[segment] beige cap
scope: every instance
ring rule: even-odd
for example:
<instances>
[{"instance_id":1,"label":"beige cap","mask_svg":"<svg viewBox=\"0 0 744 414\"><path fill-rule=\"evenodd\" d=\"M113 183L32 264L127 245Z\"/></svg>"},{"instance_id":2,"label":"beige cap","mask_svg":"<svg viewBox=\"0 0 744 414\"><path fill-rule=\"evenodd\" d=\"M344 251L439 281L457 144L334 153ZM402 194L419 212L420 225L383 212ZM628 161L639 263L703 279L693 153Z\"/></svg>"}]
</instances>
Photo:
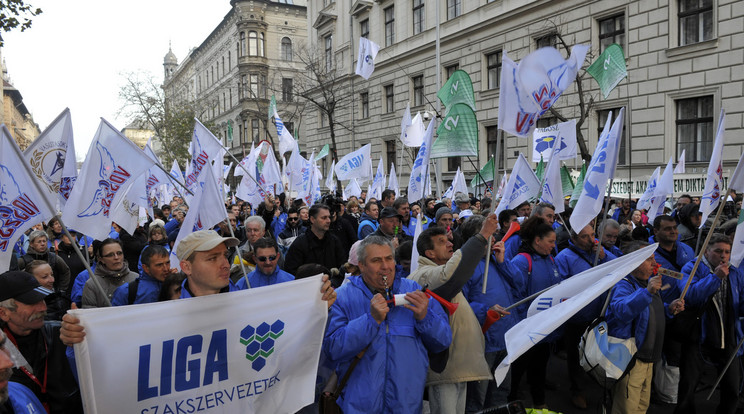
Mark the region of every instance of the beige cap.
<instances>
[{"instance_id":1,"label":"beige cap","mask_svg":"<svg viewBox=\"0 0 744 414\"><path fill-rule=\"evenodd\" d=\"M193 253L199 251L208 251L223 243L228 247L233 247L239 245L239 239L232 237L221 237L218 233L213 230L200 230L190 234L180 241L176 250L176 254L179 260L186 260Z\"/></svg>"}]
</instances>

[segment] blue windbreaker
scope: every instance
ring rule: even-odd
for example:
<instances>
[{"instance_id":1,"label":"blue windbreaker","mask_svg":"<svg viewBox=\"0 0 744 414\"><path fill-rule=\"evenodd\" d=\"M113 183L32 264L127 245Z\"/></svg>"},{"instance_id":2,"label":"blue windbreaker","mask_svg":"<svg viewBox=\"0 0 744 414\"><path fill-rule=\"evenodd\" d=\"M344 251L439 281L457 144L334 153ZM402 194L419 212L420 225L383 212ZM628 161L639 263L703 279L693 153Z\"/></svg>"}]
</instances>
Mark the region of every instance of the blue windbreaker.
<instances>
[{"instance_id":1,"label":"blue windbreaker","mask_svg":"<svg viewBox=\"0 0 744 414\"><path fill-rule=\"evenodd\" d=\"M137 285L137 291L134 304L152 303L158 301L162 283L157 280L148 274L143 270L141 270ZM114 293L111 302L112 306L120 306L129 305L129 289L130 283L125 283L117 288Z\"/></svg>"},{"instance_id":2,"label":"blue windbreaker","mask_svg":"<svg viewBox=\"0 0 744 414\"><path fill-rule=\"evenodd\" d=\"M253 272L246 274L251 287L254 288L271 285L295 280L295 277L289 273L282 270L277 266L274 272L270 275L265 275L264 273L260 272L258 266ZM236 284L236 286L239 290L243 290L247 288L245 277L241 277Z\"/></svg>"},{"instance_id":3,"label":"blue windbreaker","mask_svg":"<svg viewBox=\"0 0 744 414\"><path fill-rule=\"evenodd\" d=\"M435 300L429 300L427 315L422 321L417 321L410 310L403 307L393 307L379 326L370 314L370 302L373 295L360 276L353 276L336 291L338 296L330 311L323 347L324 352L335 366L337 375L342 378L354 357L369 345L337 401L344 413L417 413L422 411L422 397L429 367L427 351L440 352L450 346L452 334L447 317L442 308ZM393 293L405 293L421 289L417 283L409 279L394 279Z\"/></svg>"},{"instance_id":4,"label":"blue windbreaker","mask_svg":"<svg viewBox=\"0 0 744 414\"><path fill-rule=\"evenodd\" d=\"M569 248L565 248L556 256L555 260L563 280L580 273L593 267L595 254L588 253L576 247L573 242L569 239ZM577 324L588 323L599 317L607 294L605 293L595 299L569 319L570 321ZM598 265L617 258L603 247L605 254L605 258L598 261Z\"/></svg>"},{"instance_id":5,"label":"blue windbreaker","mask_svg":"<svg viewBox=\"0 0 744 414\"><path fill-rule=\"evenodd\" d=\"M25 386L19 383L10 381L12 382L8 382L8 395L11 406L16 414L22 414L26 413L31 414L39 414L47 412L44 407L33 392Z\"/></svg>"}]
</instances>

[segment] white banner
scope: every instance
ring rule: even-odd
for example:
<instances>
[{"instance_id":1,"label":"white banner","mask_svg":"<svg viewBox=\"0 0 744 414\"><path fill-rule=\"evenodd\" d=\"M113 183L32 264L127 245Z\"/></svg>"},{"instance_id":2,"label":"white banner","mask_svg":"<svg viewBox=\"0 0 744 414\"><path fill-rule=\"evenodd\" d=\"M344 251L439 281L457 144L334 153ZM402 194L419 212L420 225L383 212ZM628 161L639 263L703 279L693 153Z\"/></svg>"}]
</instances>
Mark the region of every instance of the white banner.
<instances>
[{"instance_id":1,"label":"white banner","mask_svg":"<svg viewBox=\"0 0 744 414\"><path fill-rule=\"evenodd\" d=\"M557 155L560 160L571 160L576 158L577 150L576 127L576 120L568 120L570 121L560 123L543 128L536 128L533 133L533 149L532 162L539 162L541 158L547 163L553 154ZM553 149L557 144L557 148Z\"/></svg>"},{"instance_id":2,"label":"white banner","mask_svg":"<svg viewBox=\"0 0 744 414\"><path fill-rule=\"evenodd\" d=\"M702 215L700 228L705 226L707 218L715 209L718 205L721 197L723 184L722 169L722 157L725 126L725 110L721 108L715 141L707 171L707 177L700 203L700 212Z\"/></svg>"},{"instance_id":3,"label":"white banner","mask_svg":"<svg viewBox=\"0 0 744 414\"><path fill-rule=\"evenodd\" d=\"M371 151L371 144L366 144L361 148L348 154L341 158L335 168L335 173L339 180L348 180L352 178L366 178L370 176L372 168Z\"/></svg>"},{"instance_id":4,"label":"white banner","mask_svg":"<svg viewBox=\"0 0 744 414\"><path fill-rule=\"evenodd\" d=\"M515 164L509 179L503 191L503 196L496 209L494 214L498 214L505 209L513 209L523 202L527 201L538 195L540 187L540 182L521 152L518 159Z\"/></svg>"},{"instance_id":5,"label":"white banner","mask_svg":"<svg viewBox=\"0 0 744 414\"><path fill-rule=\"evenodd\" d=\"M320 275L278 285L202 297L123 307L71 310L85 328L87 338L81 343L74 346L85 412L90 414L115 412L124 413L151 414L206 411L214 413L293 413L313 402L317 368L327 315L326 303L320 299Z\"/></svg>"}]
</instances>

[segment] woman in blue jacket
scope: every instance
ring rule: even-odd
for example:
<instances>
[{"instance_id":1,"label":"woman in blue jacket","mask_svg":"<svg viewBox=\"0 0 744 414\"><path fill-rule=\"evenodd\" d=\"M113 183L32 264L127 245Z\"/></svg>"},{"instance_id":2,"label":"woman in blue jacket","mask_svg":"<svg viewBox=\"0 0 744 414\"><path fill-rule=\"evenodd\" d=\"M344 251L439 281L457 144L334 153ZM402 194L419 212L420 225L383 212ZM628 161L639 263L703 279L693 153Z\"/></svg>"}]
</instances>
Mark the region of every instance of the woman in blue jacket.
<instances>
[{"instance_id":1,"label":"woman in blue jacket","mask_svg":"<svg viewBox=\"0 0 744 414\"><path fill-rule=\"evenodd\" d=\"M523 222L520 232L522 244L511 262L518 276L522 278L523 289L520 293L520 298L526 297L560 282L561 278L551 252L555 249L556 234L552 226L541 217L533 216ZM561 336L554 332L521 356L512 366L512 388L509 397L510 402L517 399L517 393L522 374L526 372L528 376L532 398L533 408L546 408L545 399L545 382L546 368L550 353L550 343L554 341ZM526 314L530 304L529 302L514 310L520 320L526 318Z\"/></svg>"}]
</instances>

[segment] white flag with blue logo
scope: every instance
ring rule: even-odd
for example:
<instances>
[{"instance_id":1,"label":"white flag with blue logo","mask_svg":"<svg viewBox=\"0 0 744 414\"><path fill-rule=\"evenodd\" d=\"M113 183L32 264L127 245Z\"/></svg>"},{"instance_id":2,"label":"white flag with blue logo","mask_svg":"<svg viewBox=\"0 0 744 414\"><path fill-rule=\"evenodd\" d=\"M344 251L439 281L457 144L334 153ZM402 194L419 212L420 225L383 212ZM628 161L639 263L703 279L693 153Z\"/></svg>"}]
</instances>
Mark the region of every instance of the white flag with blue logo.
<instances>
[{"instance_id":1,"label":"white flag with blue logo","mask_svg":"<svg viewBox=\"0 0 744 414\"><path fill-rule=\"evenodd\" d=\"M24 152L24 157L31 167L32 173L44 184L47 189L57 200L61 208L65 205L77 177L77 165L70 112L67 107L31 144Z\"/></svg>"},{"instance_id":2,"label":"white flag with blue logo","mask_svg":"<svg viewBox=\"0 0 744 414\"><path fill-rule=\"evenodd\" d=\"M368 80L374 70L374 61L379 50L379 45L364 37L360 37L359 46L359 51L355 73Z\"/></svg>"},{"instance_id":3,"label":"white flag with blue logo","mask_svg":"<svg viewBox=\"0 0 744 414\"><path fill-rule=\"evenodd\" d=\"M731 264L738 268L744 256L744 209L741 209L739 216L734 239L731 250ZM735 190L738 192L744 192L744 154L743 152L735 170L729 181L729 189Z\"/></svg>"},{"instance_id":4,"label":"white flag with blue logo","mask_svg":"<svg viewBox=\"0 0 744 414\"><path fill-rule=\"evenodd\" d=\"M90 146L84 163L80 171L79 179L73 188L62 215L63 222L68 226L95 239L104 240L108 235L115 210L119 208L125 194L137 179L155 164L140 148L102 118L100 125Z\"/></svg>"},{"instance_id":5,"label":"white flag with blue logo","mask_svg":"<svg viewBox=\"0 0 744 414\"><path fill-rule=\"evenodd\" d=\"M647 183L647 187L641 197L636 204L636 208L640 210L648 210L651 205L651 200L653 196L657 186L660 174L660 167L657 167L652 174Z\"/></svg>"},{"instance_id":6,"label":"white flag with blue logo","mask_svg":"<svg viewBox=\"0 0 744 414\"><path fill-rule=\"evenodd\" d=\"M540 180L538 180L534 172L522 153L520 153L503 192L503 196L499 204L494 213L497 215L502 211L506 209L514 209L520 204L533 198L537 197L540 187Z\"/></svg>"},{"instance_id":7,"label":"white flag with blue logo","mask_svg":"<svg viewBox=\"0 0 744 414\"><path fill-rule=\"evenodd\" d=\"M496 369L494 374L496 382L500 384L507 373L510 365L533 346L549 335L559 327L572 316L626 276L629 271L636 268L655 252L658 244L654 244L580 273L564 281L538 296L531 304L528 310L528 316L506 332L505 336L506 348L508 353ZM550 308L551 312L541 312Z\"/></svg>"},{"instance_id":8,"label":"white flag with blue logo","mask_svg":"<svg viewBox=\"0 0 744 414\"><path fill-rule=\"evenodd\" d=\"M0 157L0 274L8 270L14 246L21 236L34 225L50 219L55 215L51 203L43 197L52 197L34 176L16 143L4 123L1 128Z\"/></svg>"},{"instance_id":9,"label":"white flag with blue logo","mask_svg":"<svg viewBox=\"0 0 744 414\"><path fill-rule=\"evenodd\" d=\"M371 176L372 167L371 152L371 144L366 144L361 148L348 154L341 158L335 168L335 173L339 180L348 180L354 178L360 178L365 179Z\"/></svg>"},{"instance_id":10,"label":"white flag with blue logo","mask_svg":"<svg viewBox=\"0 0 744 414\"><path fill-rule=\"evenodd\" d=\"M382 192L384 189L385 185L384 166L382 158L380 158L375 175L374 175L372 184L371 185L371 193L368 193L368 197L373 198L380 200L382 196Z\"/></svg>"},{"instance_id":11,"label":"white flag with blue logo","mask_svg":"<svg viewBox=\"0 0 744 414\"><path fill-rule=\"evenodd\" d=\"M79 309L71 311L86 329L85 341L74 346L84 409L87 414L98 414L116 412L149 413L207 412L214 413L294 413L313 402L322 342L328 311L320 293L321 279L320 275L295 281L259 288L192 298L130 306L124 311L120 308Z\"/></svg>"},{"instance_id":12,"label":"white flag with blue logo","mask_svg":"<svg viewBox=\"0 0 744 414\"><path fill-rule=\"evenodd\" d=\"M570 219L571 228L580 231L596 217L601 210L609 180L614 177L624 122L624 114L625 108L621 108L619 113L610 129L609 124L612 117L611 112L609 115L586 173L581 194L575 206Z\"/></svg>"},{"instance_id":13,"label":"white flag with blue logo","mask_svg":"<svg viewBox=\"0 0 744 414\"><path fill-rule=\"evenodd\" d=\"M291 133L285 126L275 108L274 113L274 120L277 131L277 134L279 138L279 153L283 154L291 151L298 145Z\"/></svg>"},{"instance_id":14,"label":"white flag with blue logo","mask_svg":"<svg viewBox=\"0 0 744 414\"><path fill-rule=\"evenodd\" d=\"M197 185L203 185L204 181L203 174L203 169L212 166L212 161L216 160L221 166L223 162L221 154L224 150L224 148L219 140L196 118L192 137L192 141L190 147L191 160L186 169L186 175L185 184L193 193Z\"/></svg>"},{"instance_id":15,"label":"white flag with blue logo","mask_svg":"<svg viewBox=\"0 0 744 414\"><path fill-rule=\"evenodd\" d=\"M400 193L400 191L398 182L398 178L396 175L395 167L393 163L391 163L390 171L388 179L388 184L387 188L394 191L395 193L395 198L399 197Z\"/></svg>"},{"instance_id":16,"label":"white flag with blue logo","mask_svg":"<svg viewBox=\"0 0 744 414\"><path fill-rule=\"evenodd\" d=\"M673 194L674 190L673 173L673 158L670 157L669 161L659 179L654 192L651 202L650 207L647 212L648 219L649 223L653 223L653 220L658 216L663 215L664 211L664 204L669 194Z\"/></svg>"},{"instance_id":17,"label":"white flag with blue logo","mask_svg":"<svg viewBox=\"0 0 744 414\"><path fill-rule=\"evenodd\" d=\"M533 149L532 162L539 162L542 156L543 162L548 162L554 154L558 156L560 160L570 160L576 158L577 150L576 127L576 120L570 120L565 122L560 123L543 128L535 128L533 135Z\"/></svg>"},{"instance_id":18,"label":"white flag with blue logo","mask_svg":"<svg viewBox=\"0 0 744 414\"><path fill-rule=\"evenodd\" d=\"M540 199L540 201L552 204L555 208L555 213L560 214L565 210L562 184L560 170L560 159L556 154L550 158L544 174L545 178Z\"/></svg>"},{"instance_id":19,"label":"white flag with blue logo","mask_svg":"<svg viewBox=\"0 0 744 414\"><path fill-rule=\"evenodd\" d=\"M435 122L431 121L428 125L424 135L424 139L419 149L409 178L408 191L407 195L409 203L414 203L431 193L430 188L424 186L427 181L430 183L428 166L431 153L431 146L433 139L434 126Z\"/></svg>"},{"instance_id":20,"label":"white flag with blue logo","mask_svg":"<svg viewBox=\"0 0 744 414\"><path fill-rule=\"evenodd\" d=\"M722 168L722 154L724 141L725 119L725 112L722 107L720 114L716 137L707 172L708 174L700 203L700 211L702 214L700 229L704 226L709 215L713 212L720 202L723 185Z\"/></svg>"},{"instance_id":21,"label":"white flag with blue logo","mask_svg":"<svg viewBox=\"0 0 744 414\"><path fill-rule=\"evenodd\" d=\"M351 179L343 190L343 199L348 200L352 196L359 198L361 195L362 190L356 179Z\"/></svg>"}]
</instances>

